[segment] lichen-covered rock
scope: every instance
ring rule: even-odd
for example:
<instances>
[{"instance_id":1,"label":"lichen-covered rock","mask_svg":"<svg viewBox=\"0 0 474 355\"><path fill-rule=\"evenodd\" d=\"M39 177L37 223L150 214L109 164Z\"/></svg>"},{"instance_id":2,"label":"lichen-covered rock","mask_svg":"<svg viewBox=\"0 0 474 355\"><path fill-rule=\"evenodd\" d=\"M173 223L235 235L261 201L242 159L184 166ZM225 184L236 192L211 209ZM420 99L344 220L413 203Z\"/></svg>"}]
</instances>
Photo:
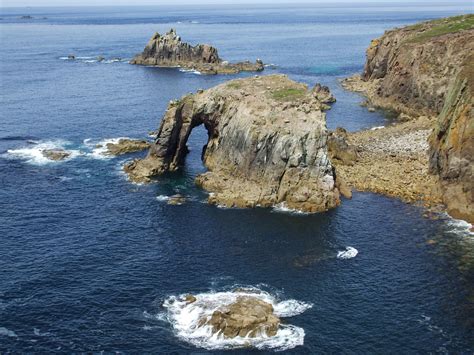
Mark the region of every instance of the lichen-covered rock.
<instances>
[{"instance_id":1,"label":"lichen-covered rock","mask_svg":"<svg viewBox=\"0 0 474 355\"><path fill-rule=\"evenodd\" d=\"M129 163L124 168L132 180L140 182L149 181L152 176L178 169L183 163L188 150L186 144L192 129L202 123L208 131L209 139L203 151L203 161L209 171L197 177L196 182L210 193L209 202L230 207L266 207L281 203L291 208L312 212L324 211L339 205L339 193L335 185L333 168L328 156L326 120L322 108L323 103L305 85L289 80L285 75L272 75L230 81L205 91L183 97L180 101L171 103L161 123L156 141L151 147L147 158Z\"/></svg>"},{"instance_id":2,"label":"lichen-covered rock","mask_svg":"<svg viewBox=\"0 0 474 355\"><path fill-rule=\"evenodd\" d=\"M473 108L474 86L474 53L467 60L463 68L450 88L442 111L430 139L430 168L433 173L438 173L441 179L444 192L444 200L449 214L456 218L464 219L474 224L474 115Z\"/></svg>"},{"instance_id":3,"label":"lichen-covered rock","mask_svg":"<svg viewBox=\"0 0 474 355\"><path fill-rule=\"evenodd\" d=\"M329 154L332 160L338 159L342 164L353 165L356 161L358 156L357 153L357 149L353 146L348 144L348 134L346 130L341 127L337 127L335 131L329 132L328 145Z\"/></svg>"},{"instance_id":4,"label":"lichen-covered rock","mask_svg":"<svg viewBox=\"0 0 474 355\"><path fill-rule=\"evenodd\" d=\"M280 320L273 312L273 305L255 297L243 296L239 296L235 302L218 310L214 311L210 319L202 319L201 326L207 325L211 326L213 333L218 333L225 338L246 337L254 338L261 335L271 336L275 336L278 330L280 324Z\"/></svg>"},{"instance_id":5,"label":"lichen-covered rock","mask_svg":"<svg viewBox=\"0 0 474 355\"><path fill-rule=\"evenodd\" d=\"M156 32L149 41L142 53L135 56L129 63L133 64L163 67L179 67L196 70L203 74L234 74L243 71L262 71L264 68L263 61L257 60L254 64L248 61L236 63L229 63L223 60L219 57L217 49L207 44L199 44L195 46L182 42L181 37L177 35L175 30L173 28L163 36Z\"/></svg>"}]
</instances>

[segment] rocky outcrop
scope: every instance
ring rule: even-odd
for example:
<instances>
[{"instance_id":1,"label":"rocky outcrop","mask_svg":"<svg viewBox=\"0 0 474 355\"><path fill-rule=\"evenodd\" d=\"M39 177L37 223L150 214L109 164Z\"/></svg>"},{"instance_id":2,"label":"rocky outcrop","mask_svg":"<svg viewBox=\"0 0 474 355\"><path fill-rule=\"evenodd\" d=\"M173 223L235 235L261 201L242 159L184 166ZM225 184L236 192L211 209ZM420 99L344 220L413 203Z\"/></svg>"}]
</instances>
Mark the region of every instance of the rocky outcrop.
<instances>
[{"instance_id":1,"label":"rocky outcrop","mask_svg":"<svg viewBox=\"0 0 474 355\"><path fill-rule=\"evenodd\" d=\"M200 326L211 326L213 334L217 333L225 338L245 337L254 338L258 336L275 336L280 325L280 319L274 314L272 305L256 297L244 296L239 296L235 301L229 305L215 311L209 319L203 318L200 323Z\"/></svg>"},{"instance_id":2,"label":"rocky outcrop","mask_svg":"<svg viewBox=\"0 0 474 355\"><path fill-rule=\"evenodd\" d=\"M231 63L224 61L219 57L217 49L207 44L199 44L195 46L183 42L174 29L172 29L163 36L156 32L149 41L142 53L134 57L129 63L133 64L162 67L180 67L188 69L196 70L203 74L232 74L244 71L262 71L264 68L263 61L257 60L254 64L248 61L236 63Z\"/></svg>"},{"instance_id":3,"label":"rocky outcrop","mask_svg":"<svg viewBox=\"0 0 474 355\"><path fill-rule=\"evenodd\" d=\"M429 140L429 157L421 156L413 160L404 160L404 171L408 166L423 172L428 170L439 178L444 203L452 216L474 222L474 186L473 171L474 161L473 111L472 113L474 50L474 14L431 21L386 32L381 38L373 40L367 52L367 61L362 75L346 79L343 84L346 88L364 93L368 98L368 105L399 111L401 121L414 120L420 116L437 117L425 128L417 130L419 124L414 122L412 126L415 131L408 133L414 139L421 137L427 138L433 130ZM433 178L425 179L425 188L431 188ZM380 182L371 188L382 189ZM376 165L370 164L366 167L373 170ZM394 156L403 156L403 151L399 151ZM418 161L422 165L413 165L413 161Z\"/></svg>"},{"instance_id":4,"label":"rocky outcrop","mask_svg":"<svg viewBox=\"0 0 474 355\"><path fill-rule=\"evenodd\" d=\"M306 85L294 82L283 75L272 75L230 81L213 88L190 95L170 104L158 131L158 135L146 158L129 163L124 168L132 180L140 182L148 181L154 176L165 172L177 170L183 163L188 150L186 143L193 128L202 124L208 131L209 140L203 151L203 162L209 171L197 177L196 182L210 193L209 202L230 207L266 207L281 203L291 208L312 212L324 211L339 205L339 192L335 185L333 168L328 156L327 145L328 136L323 103L317 97L314 90L308 90Z\"/></svg>"},{"instance_id":5,"label":"rocky outcrop","mask_svg":"<svg viewBox=\"0 0 474 355\"><path fill-rule=\"evenodd\" d=\"M70 157L71 153L66 151L62 149L45 149L41 151L41 152L44 157L50 160L56 161L60 161Z\"/></svg>"},{"instance_id":6,"label":"rocky outcrop","mask_svg":"<svg viewBox=\"0 0 474 355\"><path fill-rule=\"evenodd\" d=\"M449 89L445 103L434 130L430 137L430 170L440 176L444 192L444 201L451 216L469 221L474 224L474 115L473 108L474 86L474 54L468 57L462 69Z\"/></svg>"},{"instance_id":7,"label":"rocky outcrop","mask_svg":"<svg viewBox=\"0 0 474 355\"><path fill-rule=\"evenodd\" d=\"M371 105L389 109L416 117L420 115L434 116L439 114L443 108L448 88L465 63L467 58L474 50L474 15L466 15L426 22L388 31L381 37L372 41L367 51L367 58L363 74L346 80L343 85L352 90L364 92L368 97Z\"/></svg>"},{"instance_id":8,"label":"rocky outcrop","mask_svg":"<svg viewBox=\"0 0 474 355\"><path fill-rule=\"evenodd\" d=\"M123 138L116 143L107 143L106 146L107 150L105 154L108 155L112 155L116 156L145 150L150 147L150 143L144 140L136 140Z\"/></svg>"}]
</instances>

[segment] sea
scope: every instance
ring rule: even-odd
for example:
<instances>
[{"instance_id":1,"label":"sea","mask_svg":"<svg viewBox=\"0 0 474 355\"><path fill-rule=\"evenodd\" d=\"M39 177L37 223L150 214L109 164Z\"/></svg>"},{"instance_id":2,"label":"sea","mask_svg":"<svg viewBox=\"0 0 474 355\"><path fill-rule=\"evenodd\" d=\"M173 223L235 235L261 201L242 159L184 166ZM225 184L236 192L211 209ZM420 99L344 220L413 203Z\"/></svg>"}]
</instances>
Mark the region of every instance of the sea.
<instances>
[{"instance_id":1,"label":"sea","mask_svg":"<svg viewBox=\"0 0 474 355\"><path fill-rule=\"evenodd\" d=\"M312 86L319 82L329 87L338 100L327 114L327 128L342 127L354 131L393 124L393 114L383 111L369 112L359 105L365 98L342 89L339 80L363 70L366 49L371 41L386 30L426 20L473 12L472 2L440 2L341 3L122 7L56 7L0 8L0 353L123 353L184 354L280 352L294 354L412 354L435 353L469 354L474 352L474 236L468 223L381 195L360 192L327 213L306 214L284 208L228 209L206 204L208 194L194 185L195 176L206 171L199 157L208 137L203 127L195 128L188 143L190 152L182 169L143 186L129 182L121 169L125 162L145 155L146 151L118 157L105 156L104 145L123 137L147 139L149 131L156 130L170 100L239 77L250 77L256 73L211 76L173 68L153 68L127 64L155 33L175 28L185 42L213 44L223 58L230 61L262 59L267 66L262 75L281 73ZM283 325L276 336L228 340L196 327L196 320L241 294L251 293L272 304ZM53 163L42 156L41 149L62 148L71 154L68 159ZM180 205L168 205L171 195L182 194L188 201ZM182 301L185 294L195 294L201 302L190 305Z\"/></svg>"}]
</instances>

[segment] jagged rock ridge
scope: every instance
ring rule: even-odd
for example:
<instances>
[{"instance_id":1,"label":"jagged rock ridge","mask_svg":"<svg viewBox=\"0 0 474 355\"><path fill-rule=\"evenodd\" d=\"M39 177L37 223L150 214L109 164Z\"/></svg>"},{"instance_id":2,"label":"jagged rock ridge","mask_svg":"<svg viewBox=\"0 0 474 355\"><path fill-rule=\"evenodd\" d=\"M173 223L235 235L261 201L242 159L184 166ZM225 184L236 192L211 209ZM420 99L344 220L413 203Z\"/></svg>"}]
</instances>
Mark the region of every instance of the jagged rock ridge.
<instances>
[{"instance_id":1,"label":"jagged rock ridge","mask_svg":"<svg viewBox=\"0 0 474 355\"><path fill-rule=\"evenodd\" d=\"M163 67L181 67L196 70L204 74L228 74L237 73L241 71L262 71L264 68L263 62L258 59L254 64L248 61L236 63L229 63L223 60L219 57L217 49L207 44L199 44L195 46L182 42L181 37L177 35L175 30L171 29L167 34L161 35L157 32L151 38L141 54L139 54L132 59L130 63L134 64Z\"/></svg>"},{"instance_id":2,"label":"jagged rock ridge","mask_svg":"<svg viewBox=\"0 0 474 355\"><path fill-rule=\"evenodd\" d=\"M203 151L203 162L209 171L197 177L197 183L211 193L209 201L220 205L240 207L270 206L281 203L291 208L313 212L326 210L339 205L339 192L335 185L335 178L327 149L327 133L324 109L328 108L327 103L335 100L326 88L318 86L309 91L306 85L294 82L283 75L268 76L234 80L195 94L186 96L177 102L171 102L161 123L156 140L145 159L135 161L125 166L125 170L133 181L147 181L155 175L176 170L181 166L188 151L186 143L192 129L202 123L208 131L209 139Z\"/></svg>"}]
</instances>

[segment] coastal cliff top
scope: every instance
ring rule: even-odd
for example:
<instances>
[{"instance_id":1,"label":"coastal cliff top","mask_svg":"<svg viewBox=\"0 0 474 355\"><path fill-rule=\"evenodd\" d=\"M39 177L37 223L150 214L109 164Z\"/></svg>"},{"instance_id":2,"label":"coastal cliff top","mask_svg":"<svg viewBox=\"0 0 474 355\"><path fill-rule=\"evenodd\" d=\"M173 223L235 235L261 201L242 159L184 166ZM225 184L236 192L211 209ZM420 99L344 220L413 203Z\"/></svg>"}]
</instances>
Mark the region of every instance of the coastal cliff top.
<instances>
[{"instance_id":1,"label":"coastal cliff top","mask_svg":"<svg viewBox=\"0 0 474 355\"><path fill-rule=\"evenodd\" d=\"M462 15L428 21L408 26L387 31L386 34L389 34L397 32L403 32L405 39L405 43L421 43L446 35L453 34L474 29L474 14L469 14L465 15Z\"/></svg>"}]
</instances>

